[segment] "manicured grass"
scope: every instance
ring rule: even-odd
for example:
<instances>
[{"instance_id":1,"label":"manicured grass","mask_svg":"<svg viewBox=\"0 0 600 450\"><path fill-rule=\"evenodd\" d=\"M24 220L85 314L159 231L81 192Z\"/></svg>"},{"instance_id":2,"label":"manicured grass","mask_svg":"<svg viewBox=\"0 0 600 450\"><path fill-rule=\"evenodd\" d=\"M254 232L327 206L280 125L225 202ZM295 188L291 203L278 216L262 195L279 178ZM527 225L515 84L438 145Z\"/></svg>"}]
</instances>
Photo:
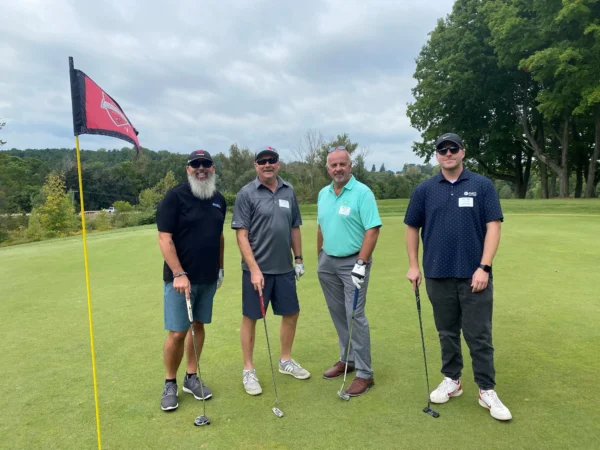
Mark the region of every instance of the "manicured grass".
<instances>
[{"instance_id":1,"label":"manicured grass","mask_svg":"<svg viewBox=\"0 0 600 450\"><path fill-rule=\"evenodd\" d=\"M479 404L465 345L464 395L434 408L442 415L436 420L420 412L427 402L418 322L413 293L404 277L407 269L402 214L392 215L405 201L381 202L384 225L374 259L367 309L372 333L373 364L377 385L364 397L345 402L335 395L342 382L322 380L321 372L337 360L337 339L316 277L315 222L307 213L303 233L307 273L297 285L302 308L293 355L314 377L303 382L277 373L280 407L287 416L280 420L271 413L274 398L262 323L257 330L255 362L265 393L254 398L244 393L241 383L241 354L239 342L241 283L239 256L232 230L226 231L226 275L224 285L218 292L203 356L203 376L215 394L207 405L211 426L197 429L192 420L202 412L201 403L180 392L180 408L171 414L160 411L159 402L164 380L161 261L154 226L91 234L88 238L103 447L108 449L189 448L450 448L463 449L499 448L597 448L600 430L595 392L598 370L600 308L598 291L600 256L598 201L546 201L541 209L557 215L535 215L541 202L503 202L506 218L500 250L495 262L494 341L499 395L515 416L511 423L496 422ZM0 355L1 393L0 448L96 449L95 422L81 237L76 237L0 249L2 351ZM439 349L430 306L422 289L424 327L432 387L439 383ZM268 314L268 323L275 359L278 351L278 319ZM564 212L588 216L559 215Z\"/></svg>"},{"instance_id":2,"label":"manicured grass","mask_svg":"<svg viewBox=\"0 0 600 450\"><path fill-rule=\"evenodd\" d=\"M505 214L523 214L527 213L532 214L589 214L600 215L600 199L563 199L541 200L521 200L511 199L509 200L501 200L503 210ZM404 215L410 199L390 199L388 200L378 200L379 213L383 216L387 216ZM308 216L317 214L317 209L316 205L301 205L301 210L303 214Z\"/></svg>"}]
</instances>

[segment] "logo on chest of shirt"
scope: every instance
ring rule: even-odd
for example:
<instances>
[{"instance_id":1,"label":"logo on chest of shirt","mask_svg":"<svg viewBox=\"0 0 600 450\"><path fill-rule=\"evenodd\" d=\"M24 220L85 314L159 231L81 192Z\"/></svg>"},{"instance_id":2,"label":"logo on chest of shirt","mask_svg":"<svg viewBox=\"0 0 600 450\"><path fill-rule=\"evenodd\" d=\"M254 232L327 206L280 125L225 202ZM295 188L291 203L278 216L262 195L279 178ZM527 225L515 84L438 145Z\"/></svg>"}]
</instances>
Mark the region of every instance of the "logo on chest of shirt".
<instances>
[{"instance_id":1,"label":"logo on chest of shirt","mask_svg":"<svg viewBox=\"0 0 600 450\"><path fill-rule=\"evenodd\" d=\"M212 203L212 206L217 208L221 210L222 209L220 205L216 203Z\"/></svg>"},{"instance_id":2,"label":"logo on chest of shirt","mask_svg":"<svg viewBox=\"0 0 600 450\"><path fill-rule=\"evenodd\" d=\"M464 196L472 197L476 197L477 196L477 192L471 192L465 191L464 194Z\"/></svg>"}]
</instances>

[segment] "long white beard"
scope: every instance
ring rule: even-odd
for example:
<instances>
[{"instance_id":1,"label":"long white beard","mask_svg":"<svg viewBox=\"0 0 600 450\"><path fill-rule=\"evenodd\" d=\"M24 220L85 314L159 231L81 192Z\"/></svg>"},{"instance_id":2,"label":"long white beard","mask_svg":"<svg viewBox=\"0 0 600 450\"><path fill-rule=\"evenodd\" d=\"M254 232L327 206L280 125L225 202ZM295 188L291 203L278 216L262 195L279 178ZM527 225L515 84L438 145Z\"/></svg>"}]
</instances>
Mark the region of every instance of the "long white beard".
<instances>
[{"instance_id":1,"label":"long white beard","mask_svg":"<svg viewBox=\"0 0 600 450\"><path fill-rule=\"evenodd\" d=\"M200 199L210 199L214 194L216 190L216 174L212 172L209 172L206 179L202 181L197 179L195 175L188 175L188 181L193 195Z\"/></svg>"}]
</instances>

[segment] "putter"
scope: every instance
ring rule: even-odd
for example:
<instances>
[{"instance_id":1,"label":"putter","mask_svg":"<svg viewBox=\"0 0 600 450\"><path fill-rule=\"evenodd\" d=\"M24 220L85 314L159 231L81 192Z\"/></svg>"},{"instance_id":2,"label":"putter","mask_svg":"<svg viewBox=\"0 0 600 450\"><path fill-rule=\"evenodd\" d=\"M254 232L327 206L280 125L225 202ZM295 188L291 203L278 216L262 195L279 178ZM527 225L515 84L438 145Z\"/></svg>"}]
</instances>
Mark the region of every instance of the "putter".
<instances>
[{"instance_id":1,"label":"putter","mask_svg":"<svg viewBox=\"0 0 600 450\"><path fill-rule=\"evenodd\" d=\"M420 297L418 285L415 290L416 302L419 320L421 336L425 369L426 378L427 396L427 407L423 409L423 412L430 415L435 418L439 418L439 413L435 411L430 408L431 403L430 400L430 390L428 376L428 370L427 366L426 355L423 330L422 323L421 310Z\"/></svg>"},{"instance_id":2,"label":"putter","mask_svg":"<svg viewBox=\"0 0 600 450\"><path fill-rule=\"evenodd\" d=\"M199 357L196 344L195 333L193 322L193 315L191 306L190 295L187 291L185 295L188 314L192 336L194 351L197 361L198 376L200 380L201 393L202 397L203 405L203 414L197 417L194 421L194 426L199 426L210 425L210 421L206 415L206 405L204 396L203 383L200 370Z\"/></svg>"},{"instance_id":3,"label":"putter","mask_svg":"<svg viewBox=\"0 0 600 450\"><path fill-rule=\"evenodd\" d=\"M261 309L265 330L265 334L267 343L272 375L273 382L275 394L275 405L272 409L272 411L277 417L281 418L285 415L278 407L278 397L275 377L272 360L266 321L266 313L264 303L263 295L260 293L259 297Z\"/></svg>"},{"instance_id":4,"label":"putter","mask_svg":"<svg viewBox=\"0 0 600 450\"><path fill-rule=\"evenodd\" d=\"M345 369L344 373L343 384L338 392L338 396L344 400L349 401L350 399L350 395L344 392L344 385L346 381L347 372L348 366L348 362L350 350L352 333L355 316L359 294L359 289L355 288L352 313L351 322L349 333L348 345L347 345Z\"/></svg>"}]
</instances>

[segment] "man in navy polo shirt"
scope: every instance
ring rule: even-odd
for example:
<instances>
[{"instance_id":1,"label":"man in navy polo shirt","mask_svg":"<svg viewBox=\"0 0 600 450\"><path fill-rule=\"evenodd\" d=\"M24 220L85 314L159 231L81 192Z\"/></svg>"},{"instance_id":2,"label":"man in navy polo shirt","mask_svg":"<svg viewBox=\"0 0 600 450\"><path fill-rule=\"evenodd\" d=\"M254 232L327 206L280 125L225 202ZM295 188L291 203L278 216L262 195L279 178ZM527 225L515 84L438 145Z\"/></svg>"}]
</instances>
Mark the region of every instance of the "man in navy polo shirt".
<instances>
[{"instance_id":1,"label":"man in navy polo shirt","mask_svg":"<svg viewBox=\"0 0 600 450\"><path fill-rule=\"evenodd\" d=\"M417 186L413 192L405 217L406 231L406 245L410 267L406 277L413 285L413 291L420 285L422 278L418 260L419 228L423 242L423 265L427 292L433 307L434 317L441 344L443 382L429 395L432 403L447 403L450 398L462 395L461 374L463 367L460 336L461 331L470 350L475 381L479 387L479 405L489 409L492 417L499 420L509 420L513 417L495 393L495 373L493 357L492 330L493 290L491 265L499 244L503 215L493 182L462 167L465 154L463 140L455 133L446 133L436 140L436 157L441 169L439 173Z\"/></svg>"},{"instance_id":2,"label":"man in navy polo shirt","mask_svg":"<svg viewBox=\"0 0 600 450\"><path fill-rule=\"evenodd\" d=\"M205 334L204 325L211 322L214 294L223 282L223 266L224 246L223 229L226 212L226 203L224 197L215 187L216 177L212 156L206 150L196 150L189 156L186 169L188 181L169 190L158 206L156 217L160 250L164 259L163 275L164 285L164 325L168 333L164 346L164 358L166 378L160 407L166 411L177 409L178 405L176 374L184 353L184 340L187 358L186 373L183 384L183 391L192 395L198 400L202 400L202 392L205 399L212 397L211 391L196 374L197 366L187 310L185 296L189 293L192 306L195 332L199 358L203 346Z\"/></svg>"},{"instance_id":3,"label":"man in navy polo shirt","mask_svg":"<svg viewBox=\"0 0 600 450\"><path fill-rule=\"evenodd\" d=\"M278 176L280 165L278 151L272 147L266 147L255 154L256 179L244 186L237 194L231 225L236 231L237 242L242 256L242 321L240 332L244 365L242 381L245 391L251 395L259 395L262 391L253 362L256 320L263 318L258 295L263 295L265 307L272 303L273 313L282 316L280 333L281 356L279 362L279 372L302 380L310 378L310 373L292 359L291 354L300 309L296 289L296 282L305 272L303 262L300 226L302 222L299 207L293 187Z\"/></svg>"}]
</instances>

